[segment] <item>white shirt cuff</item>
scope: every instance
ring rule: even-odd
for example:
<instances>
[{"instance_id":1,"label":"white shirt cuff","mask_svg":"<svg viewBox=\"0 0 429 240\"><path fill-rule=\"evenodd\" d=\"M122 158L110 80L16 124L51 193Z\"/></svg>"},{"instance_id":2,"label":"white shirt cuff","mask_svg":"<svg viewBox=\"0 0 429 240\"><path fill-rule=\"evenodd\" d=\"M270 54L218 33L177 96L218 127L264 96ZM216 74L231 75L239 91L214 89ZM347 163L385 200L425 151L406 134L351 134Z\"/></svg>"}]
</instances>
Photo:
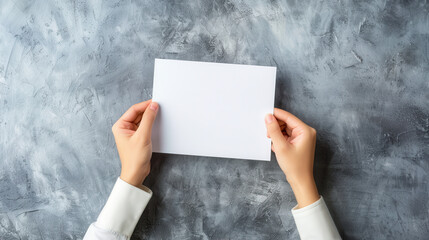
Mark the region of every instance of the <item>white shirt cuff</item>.
<instances>
[{"instance_id":1,"label":"white shirt cuff","mask_svg":"<svg viewBox=\"0 0 429 240\"><path fill-rule=\"evenodd\" d=\"M303 208L297 209L296 205L292 210L292 214L295 220L296 225L301 239L341 239L336 227L332 219L328 209L322 196L320 199L310 205Z\"/></svg>"},{"instance_id":2,"label":"white shirt cuff","mask_svg":"<svg viewBox=\"0 0 429 240\"><path fill-rule=\"evenodd\" d=\"M95 224L98 227L110 231L122 234L128 237L131 236L134 229L152 195L152 191L143 185L139 188L129 184L119 178L118 178L108 199Z\"/></svg>"}]
</instances>

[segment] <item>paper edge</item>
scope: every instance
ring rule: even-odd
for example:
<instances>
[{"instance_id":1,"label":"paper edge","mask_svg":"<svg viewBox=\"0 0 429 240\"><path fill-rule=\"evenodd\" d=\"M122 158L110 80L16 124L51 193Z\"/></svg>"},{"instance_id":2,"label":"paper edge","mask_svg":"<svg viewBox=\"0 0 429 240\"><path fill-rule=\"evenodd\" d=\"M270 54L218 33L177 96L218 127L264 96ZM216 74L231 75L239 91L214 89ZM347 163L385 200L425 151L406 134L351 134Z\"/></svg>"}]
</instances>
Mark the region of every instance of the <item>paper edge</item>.
<instances>
[{"instance_id":1,"label":"paper edge","mask_svg":"<svg viewBox=\"0 0 429 240\"><path fill-rule=\"evenodd\" d=\"M259 161L270 162L271 160L271 151L270 153L270 157L269 159L243 158L234 157L226 156L222 156L204 155L195 154L185 153L167 152L168 151L161 152L154 150L153 149L153 153L163 154L167 154L185 156L204 157L213 158L213 159L217 158L228 159L242 160Z\"/></svg>"},{"instance_id":2,"label":"paper edge","mask_svg":"<svg viewBox=\"0 0 429 240\"><path fill-rule=\"evenodd\" d=\"M187 60L171 59L155 58L155 62L156 64L157 60L168 61L188 62L195 63L212 64L230 65L241 66L247 66L263 68L273 68L276 70L277 70L277 66L270 66L260 65L246 64L230 63L212 62L201 61Z\"/></svg>"}]
</instances>

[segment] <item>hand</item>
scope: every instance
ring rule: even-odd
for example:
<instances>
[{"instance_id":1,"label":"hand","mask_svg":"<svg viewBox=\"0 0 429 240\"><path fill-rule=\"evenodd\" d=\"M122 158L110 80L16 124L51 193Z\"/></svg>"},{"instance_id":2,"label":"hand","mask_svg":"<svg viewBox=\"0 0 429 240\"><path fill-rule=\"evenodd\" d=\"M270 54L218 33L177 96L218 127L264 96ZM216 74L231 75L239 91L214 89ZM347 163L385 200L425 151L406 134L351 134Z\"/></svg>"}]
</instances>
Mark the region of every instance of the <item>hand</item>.
<instances>
[{"instance_id":1,"label":"hand","mask_svg":"<svg viewBox=\"0 0 429 240\"><path fill-rule=\"evenodd\" d=\"M303 122L292 114L280 109L274 108L274 115L268 114L265 119L267 130L267 137L271 138L272 142L272 149L275 154L280 167L286 175L286 179L290 184L297 200L299 209L313 203L320 198L313 176L313 168L316 139L316 130Z\"/></svg>"},{"instance_id":2,"label":"hand","mask_svg":"<svg viewBox=\"0 0 429 240\"><path fill-rule=\"evenodd\" d=\"M120 178L124 181L135 186L140 187L144 180L148 175L150 171L150 160L152 153L151 134L152 126L158 111L159 105L155 102L149 100L134 105L124 113L122 117L113 125L112 129L115 139L122 166Z\"/></svg>"}]
</instances>

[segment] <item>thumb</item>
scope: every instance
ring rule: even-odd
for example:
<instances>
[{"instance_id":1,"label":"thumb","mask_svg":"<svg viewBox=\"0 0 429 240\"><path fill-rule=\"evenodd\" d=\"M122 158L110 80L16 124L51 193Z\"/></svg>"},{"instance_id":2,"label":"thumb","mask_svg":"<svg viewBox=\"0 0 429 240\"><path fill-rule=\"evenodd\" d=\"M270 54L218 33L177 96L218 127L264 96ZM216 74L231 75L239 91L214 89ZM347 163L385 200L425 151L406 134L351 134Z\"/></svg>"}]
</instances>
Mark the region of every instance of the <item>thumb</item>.
<instances>
[{"instance_id":1,"label":"thumb","mask_svg":"<svg viewBox=\"0 0 429 240\"><path fill-rule=\"evenodd\" d=\"M271 114L267 114L265 118L265 121L268 133L270 136L275 150L285 149L283 148L287 147L288 143L285 138L275 117Z\"/></svg>"},{"instance_id":2,"label":"thumb","mask_svg":"<svg viewBox=\"0 0 429 240\"><path fill-rule=\"evenodd\" d=\"M151 102L149 106L146 109L143 114L142 119L138 128L136 132L137 136L143 140L145 144L149 144L151 141L151 137L152 127L156 117L159 107L158 103L154 102Z\"/></svg>"}]
</instances>

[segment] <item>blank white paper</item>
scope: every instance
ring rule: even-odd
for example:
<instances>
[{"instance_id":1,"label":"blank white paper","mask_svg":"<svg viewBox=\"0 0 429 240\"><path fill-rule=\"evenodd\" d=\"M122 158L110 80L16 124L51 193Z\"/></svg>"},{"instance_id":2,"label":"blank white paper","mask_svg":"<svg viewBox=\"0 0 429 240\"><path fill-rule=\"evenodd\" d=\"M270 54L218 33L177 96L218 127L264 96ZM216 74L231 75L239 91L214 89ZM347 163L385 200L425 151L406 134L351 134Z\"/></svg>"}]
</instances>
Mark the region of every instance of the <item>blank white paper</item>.
<instances>
[{"instance_id":1,"label":"blank white paper","mask_svg":"<svg viewBox=\"0 0 429 240\"><path fill-rule=\"evenodd\" d=\"M269 161L271 156L271 141L266 135L266 129L264 119L267 113L273 113L276 75L276 67L201 62L159 59L155 59L153 90L153 100L159 103L160 108L152 132L153 152L204 156Z\"/></svg>"}]
</instances>

